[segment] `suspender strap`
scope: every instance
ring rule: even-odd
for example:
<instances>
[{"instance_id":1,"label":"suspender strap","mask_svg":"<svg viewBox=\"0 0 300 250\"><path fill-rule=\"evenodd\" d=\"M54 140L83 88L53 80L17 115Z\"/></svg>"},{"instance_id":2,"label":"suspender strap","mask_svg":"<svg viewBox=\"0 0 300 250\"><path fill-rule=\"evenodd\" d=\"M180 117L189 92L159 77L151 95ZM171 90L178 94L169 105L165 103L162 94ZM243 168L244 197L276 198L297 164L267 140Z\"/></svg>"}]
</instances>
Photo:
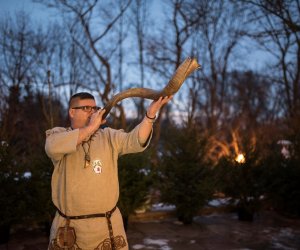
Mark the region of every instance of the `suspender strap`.
<instances>
[{"instance_id":1,"label":"suspender strap","mask_svg":"<svg viewBox=\"0 0 300 250\"><path fill-rule=\"evenodd\" d=\"M116 209L116 205L113 209L105 213L92 214L75 216L68 216L63 213L57 208L58 213L63 217L67 219L67 221L70 220L84 219L101 217L105 217L107 221L107 224L109 232L109 236L111 243L112 250L115 250L115 245L113 231L112 227L111 218L112 215Z\"/></svg>"}]
</instances>

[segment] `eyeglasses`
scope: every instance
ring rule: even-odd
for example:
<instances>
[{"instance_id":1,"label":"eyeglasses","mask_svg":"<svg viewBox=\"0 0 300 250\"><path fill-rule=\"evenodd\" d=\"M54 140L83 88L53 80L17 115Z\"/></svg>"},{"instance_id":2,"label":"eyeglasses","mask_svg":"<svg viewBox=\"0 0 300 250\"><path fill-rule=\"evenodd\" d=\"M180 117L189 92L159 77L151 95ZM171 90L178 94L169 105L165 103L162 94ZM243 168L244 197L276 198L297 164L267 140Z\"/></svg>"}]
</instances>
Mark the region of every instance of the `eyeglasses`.
<instances>
[{"instance_id":1,"label":"eyeglasses","mask_svg":"<svg viewBox=\"0 0 300 250\"><path fill-rule=\"evenodd\" d=\"M79 107L74 107L71 109L80 109L84 111L85 112L91 112L91 111L95 112L99 110L100 109L101 109L100 107L96 106L77 106Z\"/></svg>"}]
</instances>

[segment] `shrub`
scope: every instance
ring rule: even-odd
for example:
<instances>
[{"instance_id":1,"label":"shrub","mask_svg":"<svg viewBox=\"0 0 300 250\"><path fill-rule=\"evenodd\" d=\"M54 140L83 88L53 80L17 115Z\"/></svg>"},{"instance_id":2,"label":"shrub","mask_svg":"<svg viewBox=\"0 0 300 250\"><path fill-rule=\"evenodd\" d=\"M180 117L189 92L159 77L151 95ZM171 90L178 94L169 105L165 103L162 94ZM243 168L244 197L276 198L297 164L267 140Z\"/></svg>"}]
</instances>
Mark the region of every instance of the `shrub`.
<instances>
[{"instance_id":1,"label":"shrub","mask_svg":"<svg viewBox=\"0 0 300 250\"><path fill-rule=\"evenodd\" d=\"M192 223L193 217L198 214L199 210L211 199L213 192L213 188L211 176L211 171L208 164L205 159L206 149L206 140L200 136L200 132L198 128L193 126L183 128L169 127L166 132L165 139L163 143L161 159L162 164L159 170L159 188L161 192L161 200L166 203L175 205L176 207L177 218L185 224Z\"/></svg>"},{"instance_id":2,"label":"shrub","mask_svg":"<svg viewBox=\"0 0 300 250\"><path fill-rule=\"evenodd\" d=\"M119 170L120 196L118 203L118 207L119 207L121 211L123 216L125 229L127 229L127 222L129 215L134 214L135 210L142 207L145 203L148 198L150 186L151 186L151 173L148 166L149 162L146 152L142 152L144 153L132 154L122 156L119 160Z\"/></svg>"},{"instance_id":3,"label":"shrub","mask_svg":"<svg viewBox=\"0 0 300 250\"><path fill-rule=\"evenodd\" d=\"M300 217L300 162L297 157L293 156L289 159L284 159L283 157L277 156L276 158L272 157L269 161L269 163L266 167L266 186L267 190L266 192L267 198L272 207L277 211L281 213L289 216L293 216Z\"/></svg>"},{"instance_id":4,"label":"shrub","mask_svg":"<svg viewBox=\"0 0 300 250\"><path fill-rule=\"evenodd\" d=\"M231 203L236 205L237 210L240 220L245 220L252 221L254 214L260 210L261 206L261 198L265 193L264 183L263 179L264 167L264 161L259 157L257 152L252 152L245 156L246 160L244 163L239 163L229 157L225 157L221 159L215 168L215 177L217 181L217 187L218 191L223 193L230 198Z\"/></svg>"}]
</instances>

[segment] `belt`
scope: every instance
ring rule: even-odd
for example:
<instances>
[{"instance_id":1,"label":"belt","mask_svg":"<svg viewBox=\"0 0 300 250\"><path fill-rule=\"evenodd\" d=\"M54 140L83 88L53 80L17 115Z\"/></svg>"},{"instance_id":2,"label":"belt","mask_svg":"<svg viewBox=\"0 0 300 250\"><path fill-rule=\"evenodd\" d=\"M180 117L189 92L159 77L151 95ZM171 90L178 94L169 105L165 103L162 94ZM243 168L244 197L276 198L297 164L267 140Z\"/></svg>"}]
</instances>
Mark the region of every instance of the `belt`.
<instances>
[{"instance_id":1,"label":"belt","mask_svg":"<svg viewBox=\"0 0 300 250\"><path fill-rule=\"evenodd\" d=\"M68 220L73 220L84 219L93 218L104 217L106 218L109 232L109 236L111 243L112 250L116 249L115 248L113 231L112 226L111 219L110 219L117 207L115 206L113 209L105 213L90 214L86 215L72 216L68 216L63 213L57 208L57 210L59 214L60 215Z\"/></svg>"}]
</instances>

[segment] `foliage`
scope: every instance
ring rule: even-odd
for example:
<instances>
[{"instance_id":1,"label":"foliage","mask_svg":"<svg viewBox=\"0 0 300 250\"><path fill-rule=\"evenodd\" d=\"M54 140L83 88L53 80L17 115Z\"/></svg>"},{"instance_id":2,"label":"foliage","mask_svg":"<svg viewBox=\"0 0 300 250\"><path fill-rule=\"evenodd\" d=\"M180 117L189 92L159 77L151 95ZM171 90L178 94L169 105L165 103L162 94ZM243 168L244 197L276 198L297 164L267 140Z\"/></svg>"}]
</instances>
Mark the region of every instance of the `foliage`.
<instances>
[{"instance_id":1,"label":"foliage","mask_svg":"<svg viewBox=\"0 0 300 250\"><path fill-rule=\"evenodd\" d=\"M264 179L264 162L259 156L258 152L254 152L248 153L245 157L245 163L239 163L233 159L226 157L222 158L216 166L214 171L217 182L217 187L218 191L224 193L227 197L231 198L231 202L234 204L237 204L237 211L241 213L239 219L244 220L252 220L254 214L258 212L261 207L261 198L264 194L264 190L265 192L263 177Z\"/></svg>"},{"instance_id":2,"label":"foliage","mask_svg":"<svg viewBox=\"0 0 300 250\"><path fill-rule=\"evenodd\" d=\"M44 224L47 228L50 224L54 215L54 208L51 197L51 177L53 169L53 165L51 161L44 152L45 134L45 130L51 126L50 121L51 120L56 123L64 124L64 118L61 113L63 108L60 102L56 100L52 100L53 109L58 111L53 114L45 114L45 104L50 100L41 93L33 93L29 91L22 101L22 109L19 114L22 116L22 123L23 131L27 131L21 134L17 134L18 138L21 138L27 142L23 144L23 151L26 156L27 161L23 163L27 170L32 175L26 181L26 190L29 190L26 194L27 216L29 220ZM41 122L31 122L38 119Z\"/></svg>"},{"instance_id":3,"label":"foliage","mask_svg":"<svg viewBox=\"0 0 300 250\"><path fill-rule=\"evenodd\" d=\"M7 144L6 142L2 141L0 145L0 187L1 185L0 194L0 225L10 225L14 223L19 222L23 219L25 211L25 204L24 196L26 191L24 188L24 178L22 174L23 172L21 167L18 162L14 157L12 147Z\"/></svg>"},{"instance_id":4,"label":"foliage","mask_svg":"<svg viewBox=\"0 0 300 250\"><path fill-rule=\"evenodd\" d=\"M135 212L135 210L143 206L148 198L151 181L151 173L148 166L148 156L145 151L144 153L132 154L122 156L119 160L119 173L120 193L120 197L118 202L118 206L122 212L123 217L127 217Z\"/></svg>"},{"instance_id":5,"label":"foliage","mask_svg":"<svg viewBox=\"0 0 300 250\"><path fill-rule=\"evenodd\" d=\"M300 160L299 133L293 136L292 144L293 148L290 158L284 158L280 153L275 153L268 158L268 163L265 170L266 174L266 197L271 206L277 211L286 215L300 217Z\"/></svg>"},{"instance_id":6,"label":"foliage","mask_svg":"<svg viewBox=\"0 0 300 250\"><path fill-rule=\"evenodd\" d=\"M269 173L267 195L267 197L275 210L288 215L300 217L300 162L292 158L287 160L283 159L276 163L275 161L273 166L269 167L270 172Z\"/></svg>"},{"instance_id":7,"label":"foliage","mask_svg":"<svg viewBox=\"0 0 300 250\"><path fill-rule=\"evenodd\" d=\"M47 99L43 94L34 92L28 87L22 94L20 89L12 88L8 97L10 105L5 109L2 110L2 119L0 123L0 127L3 137L8 141L1 146L0 176L1 180L1 195L0 202L3 209L1 216L5 217L1 222L7 220L8 223L12 222L25 223L31 222L50 223L54 210L51 199L51 184L52 164L44 152L45 134L45 130L50 126L45 116L46 109L44 105ZM63 121L62 115L57 111L53 118L54 122L58 123ZM53 105L58 110L62 110L58 101L52 100ZM18 108L16 113L14 108ZM7 131L7 127L12 128Z\"/></svg>"},{"instance_id":8,"label":"foliage","mask_svg":"<svg viewBox=\"0 0 300 250\"><path fill-rule=\"evenodd\" d=\"M52 221L55 212L55 208L53 205L51 197L51 178L53 166L50 160L44 152L35 152L37 153L30 158L31 165L30 169L31 175L26 184L26 189L28 190L26 198L28 215L30 219L36 222L49 226Z\"/></svg>"},{"instance_id":9,"label":"foliage","mask_svg":"<svg viewBox=\"0 0 300 250\"><path fill-rule=\"evenodd\" d=\"M199 129L195 126L191 125L183 128L170 127L165 132L165 138L163 142L162 153L161 158L162 164L159 170L159 188L161 192L161 200L164 202L175 205L178 219L186 224L192 223L193 218L212 196L213 191L211 175L211 171L208 164L205 159L206 147L206 143L205 139L201 137Z\"/></svg>"}]
</instances>

